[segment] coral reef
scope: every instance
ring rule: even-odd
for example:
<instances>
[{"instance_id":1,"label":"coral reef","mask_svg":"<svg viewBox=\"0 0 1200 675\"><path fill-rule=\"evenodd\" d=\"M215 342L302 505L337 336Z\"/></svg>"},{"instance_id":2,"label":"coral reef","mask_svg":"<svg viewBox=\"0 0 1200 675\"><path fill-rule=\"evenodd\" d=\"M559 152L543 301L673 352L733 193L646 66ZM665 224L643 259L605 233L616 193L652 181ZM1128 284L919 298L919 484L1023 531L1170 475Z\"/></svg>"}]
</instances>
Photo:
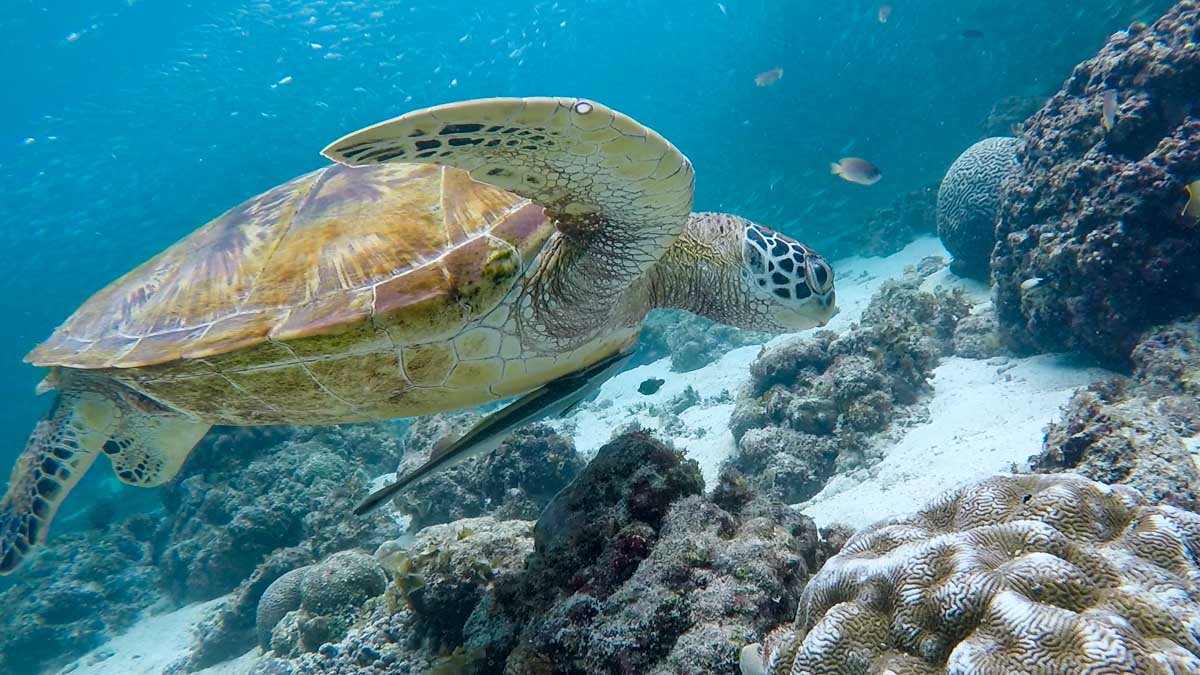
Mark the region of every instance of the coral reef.
<instances>
[{"instance_id":1,"label":"coral reef","mask_svg":"<svg viewBox=\"0 0 1200 675\"><path fill-rule=\"evenodd\" d=\"M147 515L135 515L112 525L107 531L91 530L57 536L53 545L31 559L14 583L0 593L0 605L5 609L0 625L0 673L34 673L77 656L104 642L111 633L125 628L136 620L141 612L159 599L156 590L157 574L153 564L152 543L155 522Z\"/></svg>"},{"instance_id":2,"label":"coral reef","mask_svg":"<svg viewBox=\"0 0 1200 675\"><path fill-rule=\"evenodd\" d=\"M576 452L572 440L543 425L530 425L516 431L494 451L422 480L398 495L394 502L399 511L411 517L410 529L417 530L431 525L484 515L494 515L500 518L535 519L551 498L577 474L585 462ZM424 463L435 444L444 438L461 434L481 417L474 413L455 412L424 417L414 421L404 437L405 453L397 471L402 475Z\"/></svg>"},{"instance_id":3,"label":"coral reef","mask_svg":"<svg viewBox=\"0 0 1200 675\"><path fill-rule=\"evenodd\" d=\"M997 227L998 243L991 262L999 320L1009 340L1022 349L1049 351L1077 350L1124 368L1136 338L1148 327L1195 313L1200 306L1200 268L1192 263L1200 254L1196 220L1180 214L1188 198L1183 187L1200 176L1200 101L1193 93L1200 89L1200 57L1195 29L1200 17L1196 3L1190 0L1179 3L1151 26L1136 24L1114 35L1095 57L1077 66L1060 91L1027 123L1019 156L1021 169L1003 186ZM1111 130L1104 128L1102 110L1106 93L1118 103Z\"/></svg>"},{"instance_id":4,"label":"coral reef","mask_svg":"<svg viewBox=\"0 0 1200 675\"><path fill-rule=\"evenodd\" d=\"M975 359L986 359L1005 354L1006 350L1001 337L993 303L988 302L975 306L969 315L959 320L953 335L953 351L956 356Z\"/></svg>"},{"instance_id":5,"label":"coral reef","mask_svg":"<svg viewBox=\"0 0 1200 675\"><path fill-rule=\"evenodd\" d=\"M369 600L345 638L291 658L273 655L261 661L255 671L261 675L339 673L532 674L536 673L735 672L739 647L795 612L804 582L845 541L842 532L819 533L810 520L788 507L756 497L737 474L727 471L711 497L704 497L699 467L647 433L638 430L621 435L602 448L594 461L554 500L537 523L479 518L425 528L410 547L396 541L385 544L375 553L394 578L384 597Z\"/></svg>"},{"instance_id":6,"label":"coral reef","mask_svg":"<svg viewBox=\"0 0 1200 675\"><path fill-rule=\"evenodd\" d=\"M257 457L248 463L227 461L215 453L203 453L198 463L189 462L180 478L163 488L163 500L168 514L157 535L162 543L158 558L166 589L175 598L186 601L207 599L228 593L251 574L259 563L275 550L305 544L316 558L353 547L373 548L395 531L395 526L383 513L361 518L346 517L362 494L371 475L389 470L399 459L401 445L391 424L320 427L294 430L285 442L259 448Z\"/></svg>"},{"instance_id":7,"label":"coral reef","mask_svg":"<svg viewBox=\"0 0 1200 675\"><path fill-rule=\"evenodd\" d=\"M739 646L780 617L790 613L806 578L829 554L811 520L781 504L754 499L735 474L725 473L719 499L731 512L699 494L702 485L697 466L643 432L631 432L606 445L575 483L553 502L535 529L536 549L518 583L497 584L493 603L482 605L474 618L476 625L514 626L511 630L482 631L468 639L468 647L482 653L503 653L510 635L517 639L505 662L505 673L732 672Z\"/></svg>"},{"instance_id":8,"label":"coral reef","mask_svg":"<svg viewBox=\"0 0 1200 675\"><path fill-rule=\"evenodd\" d=\"M843 336L824 331L798 338L765 351L751 366L751 383L740 393L730 425L739 448L730 463L748 477L755 489L791 504L814 496L837 469L850 469L866 460L870 436L886 430L896 415L919 401L929 375L943 355L951 353L957 321L969 313L970 305L960 291L920 291L922 277L913 271L900 280L885 282L864 312L862 321Z\"/></svg>"},{"instance_id":9,"label":"coral reef","mask_svg":"<svg viewBox=\"0 0 1200 675\"><path fill-rule=\"evenodd\" d=\"M867 219L865 225L822 243L822 251L831 259L848 256L888 256L900 250L919 236L936 234L937 185L930 185L899 196L890 206L876 210Z\"/></svg>"},{"instance_id":10,"label":"coral reef","mask_svg":"<svg viewBox=\"0 0 1200 675\"><path fill-rule=\"evenodd\" d=\"M806 585L794 626L776 631L766 642L770 673L966 673L1004 675L1017 672L1166 674L1200 671L1200 585L1200 565L1192 553L1200 543L1200 515L1166 506L1150 506L1139 493L1123 486L1110 487L1070 475L995 476L937 500L914 516L860 530ZM761 672L752 646L743 656L749 672Z\"/></svg>"},{"instance_id":11,"label":"coral reef","mask_svg":"<svg viewBox=\"0 0 1200 675\"><path fill-rule=\"evenodd\" d=\"M472 622L477 608L489 600L486 594L493 585L521 573L533 547L532 522L481 517L425 528L408 547L401 541L384 542L374 555L393 578L383 596L367 600L344 638L320 645L313 651L275 653L259 661L255 673L428 673L501 672L505 654L498 655L500 668L485 669L489 654L474 652L468 657L464 644L469 633L494 630L492 626L480 626ZM283 592L285 602L292 600Z\"/></svg>"},{"instance_id":12,"label":"coral reef","mask_svg":"<svg viewBox=\"0 0 1200 675\"><path fill-rule=\"evenodd\" d=\"M959 275L984 279L988 278L990 256L996 240L995 229L1002 182L1017 169L1017 155L1018 139L1011 137L990 137L973 144L952 163L941 182L937 198L937 233L943 244L953 257L951 270Z\"/></svg>"},{"instance_id":13,"label":"coral reef","mask_svg":"<svg viewBox=\"0 0 1200 675\"><path fill-rule=\"evenodd\" d=\"M727 352L737 347L765 342L770 337L764 334L740 330L682 310L656 310L649 315L644 323L638 345L638 352L634 359L636 363L647 363L669 356L671 360L671 370L675 372L687 372L701 368L714 362Z\"/></svg>"},{"instance_id":14,"label":"coral reef","mask_svg":"<svg viewBox=\"0 0 1200 675\"><path fill-rule=\"evenodd\" d=\"M1200 511L1200 471L1190 455L1188 442L1200 429L1200 320L1192 319L1147 332L1131 353L1134 369L1130 378L1121 377L1083 389L1073 397L1061 422L1050 425L1042 452L1030 460L1034 470L1040 472L1072 471L1108 484L1124 484L1135 488L1152 501Z\"/></svg>"},{"instance_id":15,"label":"coral reef","mask_svg":"<svg viewBox=\"0 0 1200 675\"><path fill-rule=\"evenodd\" d=\"M196 629L191 651L170 666L170 673L188 673L211 666L244 653L263 640L257 629L258 618L264 593L280 578L299 569L305 568L313 562L313 554L305 546L277 550L261 563L247 579L243 580L231 595L214 614Z\"/></svg>"},{"instance_id":16,"label":"coral reef","mask_svg":"<svg viewBox=\"0 0 1200 675\"><path fill-rule=\"evenodd\" d=\"M1049 98L1045 96L1011 96L998 100L992 107L988 115L980 125L980 129L985 136L1009 136L1019 134L1026 120L1040 109Z\"/></svg>"},{"instance_id":17,"label":"coral reef","mask_svg":"<svg viewBox=\"0 0 1200 675\"><path fill-rule=\"evenodd\" d=\"M286 656L315 651L321 644L340 640L366 600L383 594L387 585L387 578L380 563L365 553L351 550L333 554L320 563L295 569L281 576L266 589L259 602L256 613L256 627L261 645L277 654Z\"/></svg>"}]
</instances>

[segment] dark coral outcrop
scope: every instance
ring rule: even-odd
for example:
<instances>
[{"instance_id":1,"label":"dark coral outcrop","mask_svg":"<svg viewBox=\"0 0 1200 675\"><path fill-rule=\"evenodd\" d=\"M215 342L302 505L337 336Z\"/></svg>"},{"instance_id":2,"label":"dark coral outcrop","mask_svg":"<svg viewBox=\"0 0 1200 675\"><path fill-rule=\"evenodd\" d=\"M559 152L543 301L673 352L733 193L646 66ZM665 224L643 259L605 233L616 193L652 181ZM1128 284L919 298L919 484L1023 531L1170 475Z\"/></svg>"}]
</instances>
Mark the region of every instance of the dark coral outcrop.
<instances>
[{"instance_id":1,"label":"dark coral outcrop","mask_svg":"<svg viewBox=\"0 0 1200 675\"><path fill-rule=\"evenodd\" d=\"M585 462L577 453L572 440L545 425L535 424L517 430L492 452L430 476L400 493L393 501L398 511L411 517L410 529L414 531L431 525L492 514L502 519L535 519L551 498L579 472ZM460 435L481 418L479 414L471 412L451 412L419 418L412 423L404 438L404 457L397 470L401 476L425 463L433 447L440 441Z\"/></svg>"},{"instance_id":2,"label":"dark coral outcrop","mask_svg":"<svg viewBox=\"0 0 1200 675\"><path fill-rule=\"evenodd\" d=\"M537 523L484 517L425 528L412 544L388 542L376 554L394 578L385 596L368 601L344 639L289 659L273 655L258 663L256 674L413 673L496 675L624 673L736 673L739 648L794 613L805 581L845 541L841 532L819 533L811 520L784 505L757 497L735 473L725 472L712 497L705 497L698 465L644 431L625 432L603 447L594 461L550 505Z\"/></svg>"},{"instance_id":3,"label":"dark coral outcrop","mask_svg":"<svg viewBox=\"0 0 1200 675\"><path fill-rule=\"evenodd\" d=\"M374 548L396 530L384 513L355 519L346 517L365 491L370 477L394 468L401 452L398 434L391 424L295 429L284 443L264 444L252 461L231 461L223 455L203 453L197 463L188 462L181 477L162 489L167 516L160 527L158 560L168 594L181 601L204 600L230 592L275 550L304 544L316 558L353 547Z\"/></svg>"},{"instance_id":4,"label":"dark coral outcrop","mask_svg":"<svg viewBox=\"0 0 1200 675\"><path fill-rule=\"evenodd\" d=\"M1077 66L1062 88L1026 125L1019 153L1020 171L1003 184L997 229L998 243L991 262L999 320L1009 339L1022 349L1046 351L1078 350L1123 368L1139 335L1150 326L1195 313L1200 306L1200 223L1181 214L1187 199L1184 186L1200 177L1200 60L1200 8L1191 0L1179 3L1151 26L1137 24L1113 35L1097 56ZM1111 130L1102 121L1106 94L1118 102Z\"/></svg>"},{"instance_id":5,"label":"dark coral outcrop","mask_svg":"<svg viewBox=\"0 0 1200 675\"><path fill-rule=\"evenodd\" d=\"M1200 432L1200 320L1192 319L1149 331L1132 351L1133 371L1131 377L1120 377L1085 388L1074 395L1061 421L1050 425L1042 452L1031 459L1033 470L1040 472L1072 471L1106 484L1124 484L1135 488L1152 501L1200 511L1200 471L1192 457L1193 438Z\"/></svg>"},{"instance_id":6,"label":"dark coral outcrop","mask_svg":"<svg viewBox=\"0 0 1200 675\"><path fill-rule=\"evenodd\" d=\"M886 430L896 415L917 403L927 387L926 380L943 355L952 353L956 323L970 312L970 304L959 291L921 291L922 276L914 272L900 280L885 282L864 312L861 322L842 336L826 331L795 339L764 351L751 367L751 383L740 394L730 425L739 447L730 464L746 475L755 489L791 504L815 495L839 466L844 469L864 462L871 436Z\"/></svg>"}]
</instances>

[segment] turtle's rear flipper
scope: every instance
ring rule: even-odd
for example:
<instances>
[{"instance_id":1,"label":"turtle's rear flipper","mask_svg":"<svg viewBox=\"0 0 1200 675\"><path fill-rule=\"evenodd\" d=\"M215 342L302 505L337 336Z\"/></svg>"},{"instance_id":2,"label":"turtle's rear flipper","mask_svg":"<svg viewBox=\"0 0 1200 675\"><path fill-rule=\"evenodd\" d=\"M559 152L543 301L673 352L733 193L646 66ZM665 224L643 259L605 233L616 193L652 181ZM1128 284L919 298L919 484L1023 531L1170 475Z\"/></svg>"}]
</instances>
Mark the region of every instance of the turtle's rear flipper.
<instances>
[{"instance_id":1,"label":"turtle's rear flipper","mask_svg":"<svg viewBox=\"0 0 1200 675\"><path fill-rule=\"evenodd\" d=\"M59 394L49 413L35 428L13 469L5 496L0 501L0 575L12 572L32 548L45 540L49 526L60 504L102 451L109 456L121 480L131 484L149 486L161 484L177 472L190 450L209 427L165 411L143 409L98 391L86 390L68 390Z\"/></svg>"}]
</instances>

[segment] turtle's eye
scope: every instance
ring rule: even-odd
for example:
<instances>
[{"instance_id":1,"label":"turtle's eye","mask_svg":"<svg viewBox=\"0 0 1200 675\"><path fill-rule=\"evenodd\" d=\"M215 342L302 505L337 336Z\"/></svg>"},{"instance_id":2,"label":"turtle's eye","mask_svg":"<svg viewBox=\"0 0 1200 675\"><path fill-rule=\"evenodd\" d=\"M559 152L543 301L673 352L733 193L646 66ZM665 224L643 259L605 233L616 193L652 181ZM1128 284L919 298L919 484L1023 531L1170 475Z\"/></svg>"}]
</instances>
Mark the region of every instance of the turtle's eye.
<instances>
[{"instance_id":1,"label":"turtle's eye","mask_svg":"<svg viewBox=\"0 0 1200 675\"><path fill-rule=\"evenodd\" d=\"M806 277L809 284L819 294L823 295L829 293L833 287L833 274L832 270L822 257L814 254L807 257L806 264Z\"/></svg>"}]
</instances>

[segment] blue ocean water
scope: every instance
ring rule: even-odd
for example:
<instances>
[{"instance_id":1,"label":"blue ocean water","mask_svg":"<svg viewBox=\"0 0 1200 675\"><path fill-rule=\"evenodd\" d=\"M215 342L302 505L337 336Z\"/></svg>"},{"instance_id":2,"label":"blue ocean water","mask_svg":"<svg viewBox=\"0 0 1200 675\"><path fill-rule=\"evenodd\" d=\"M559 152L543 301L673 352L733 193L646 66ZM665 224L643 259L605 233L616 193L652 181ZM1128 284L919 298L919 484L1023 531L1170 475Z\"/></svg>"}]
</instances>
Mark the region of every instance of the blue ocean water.
<instances>
[{"instance_id":1,"label":"blue ocean water","mask_svg":"<svg viewBox=\"0 0 1200 675\"><path fill-rule=\"evenodd\" d=\"M611 0L540 2L407 1L399 2L97 0L84 2L14 0L0 19L0 87L7 93L0 117L0 247L5 253L5 287L0 306L6 329L0 340L0 458L14 457L47 403L32 394L40 374L20 359L91 293L227 208L279 182L323 164L317 150L344 133L417 107L483 96L566 95L596 98L665 134L693 160L698 172L696 209L736 211L818 246L906 192L935 181L962 148L982 135L979 125L995 102L1005 97L1049 95L1077 62L1094 51L1113 30L1160 13L1169 2L1039 2L1018 10L1001 0L896 2L886 24L878 22L878 2L795 0ZM830 177L827 164L845 155L865 156L882 169L885 179L868 190ZM780 67L784 76L770 87L755 87L755 74Z\"/></svg>"},{"instance_id":2,"label":"blue ocean water","mask_svg":"<svg viewBox=\"0 0 1200 675\"><path fill-rule=\"evenodd\" d=\"M0 111L0 237L5 283L0 298L0 401L0 465L9 466L50 401L33 393L43 372L22 363L23 356L93 292L240 201L324 163L317 151L346 132L414 109L462 99L495 96L580 96L601 101L664 134L692 160L697 172L696 209L734 212L781 230L821 250L861 227L871 214L911 191L936 183L961 150L986 135L981 125L998 101L1051 96L1075 65L1095 52L1110 34L1136 21L1150 21L1172 4L1166 0L1014 3L998 1L894 0L885 23L877 0L560 0L556 2L342 1L12 0L0 19L0 90L7 93ZM884 179L868 188L830 176L829 164L845 156L863 156L881 169ZM780 68L779 80L759 87L756 75ZM116 485L106 468L89 477Z\"/></svg>"}]
</instances>

